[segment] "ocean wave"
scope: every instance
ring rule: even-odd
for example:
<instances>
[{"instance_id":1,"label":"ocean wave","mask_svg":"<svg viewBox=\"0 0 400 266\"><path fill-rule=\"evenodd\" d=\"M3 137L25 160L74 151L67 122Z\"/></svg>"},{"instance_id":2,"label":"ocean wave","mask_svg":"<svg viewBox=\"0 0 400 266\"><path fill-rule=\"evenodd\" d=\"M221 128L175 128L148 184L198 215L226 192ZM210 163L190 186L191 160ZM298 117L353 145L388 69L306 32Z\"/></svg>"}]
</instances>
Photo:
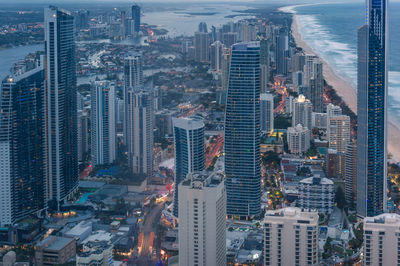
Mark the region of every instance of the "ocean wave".
<instances>
[{"instance_id":1,"label":"ocean wave","mask_svg":"<svg viewBox=\"0 0 400 266\"><path fill-rule=\"evenodd\" d=\"M339 41L333 33L328 28L321 24L317 17L314 15L296 15L297 19L296 20L299 26L300 32L304 41L309 44L312 49L329 64L330 64L335 71L343 78L352 85L355 86L356 74L357 76L356 68L357 56L356 51L350 44Z\"/></svg>"},{"instance_id":2,"label":"ocean wave","mask_svg":"<svg viewBox=\"0 0 400 266\"><path fill-rule=\"evenodd\" d=\"M299 30L303 40L322 58L332 67L334 71L340 75L344 79L356 88L357 72L357 52L355 44L347 43L338 40L341 38L332 32L324 25L322 25L316 15L296 15L296 21L299 27ZM400 71L389 71L388 76L389 81L388 88L388 107L390 116L397 122L400 122Z\"/></svg>"}]
</instances>

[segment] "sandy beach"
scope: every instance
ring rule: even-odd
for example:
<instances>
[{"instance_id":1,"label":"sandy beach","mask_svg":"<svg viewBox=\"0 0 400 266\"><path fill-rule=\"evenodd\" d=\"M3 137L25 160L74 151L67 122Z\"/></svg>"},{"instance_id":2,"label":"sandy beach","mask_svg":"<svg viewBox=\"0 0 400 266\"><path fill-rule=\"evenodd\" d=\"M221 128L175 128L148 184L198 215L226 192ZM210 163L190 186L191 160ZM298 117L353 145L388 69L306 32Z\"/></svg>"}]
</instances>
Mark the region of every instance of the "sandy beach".
<instances>
[{"instance_id":1,"label":"sandy beach","mask_svg":"<svg viewBox=\"0 0 400 266\"><path fill-rule=\"evenodd\" d=\"M332 67L319 55L303 40L298 27L297 20L297 16L293 12L292 34L296 42L297 46L301 47L306 53L314 54L318 55L323 63L324 67L324 77L327 83L332 86L337 93L349 107L353 112L357 114L357 90L336 73ZM400 142L395 139L400 136L400 128L393 123L389 116L388 127L388 148L389 152L392 156L392 160L400 163ZM282 8L281 11L288 11L288 9Z\"/></svg>"}]
</instances>

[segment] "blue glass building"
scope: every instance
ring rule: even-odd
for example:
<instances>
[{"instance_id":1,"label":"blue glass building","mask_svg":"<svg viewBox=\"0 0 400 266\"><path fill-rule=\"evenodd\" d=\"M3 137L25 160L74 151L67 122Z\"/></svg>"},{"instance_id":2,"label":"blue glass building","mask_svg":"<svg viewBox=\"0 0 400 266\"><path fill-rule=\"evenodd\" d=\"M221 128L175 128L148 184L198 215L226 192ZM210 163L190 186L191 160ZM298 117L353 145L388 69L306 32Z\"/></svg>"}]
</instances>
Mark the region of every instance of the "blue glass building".
<instances>
[{"instance_id":1,"label":"blue glass building","mask_svg":"<svg viewBox=\"0 0 400 266\"><path fill-rule=\"evenodd\" d=\"M18 73L9 76L3 80L0 92L0 202L0 226L12 225L32 214L38 214L47 207L45 173L44 146L45 142L44 133L44 78L43 55L41 60L36 60L34 69L24 69Z\"/></svg>"},{"instance_id":2,"label":"blue glass building","mask_svg":"<svg viewBox=\"0 0 400 266\"><path fill-rule=\"evenodd\" d=\"M357 152L357 211L358 215L363 217L370 216L376 216L386 211L387 163L387 69L387 53L388 35L387 0L369 0L367 3L366 24L359 29L358 34L358 129Z\"/></svg>"},{"instance_id":3,"label":"blue glass building","mask_svg":"<svg viewBox=\"0 0 400 266\"><path fill-rule=\"evenodd\" d=\"M188 173L191 173L195 171L202 171L205 167L205 157L204 128L203 120L199 117L190 117L188 118L173 118L174 143L175 149L175 175L174 206L173 210L174 216L178 217L178 184L185 179Z\"/></svg>"},{"instance_id":4,"label":"blue glass building","mask_svg":"<svg viewBox=\"0 0 400 266\"><path fill-rule=\"evenodd\" d=\"M44 29L45 33L46 71L45 91L46 103L46 149L47 196L50 202L49 205L50 208L59 210L60 205L68 199L78 187L78 181L77 110L76 68L75 55L74 24L74 18L70 12L52 6L44 10L45 18Z\"/></svg>"},{"instance_id":5,"label":"blue glass building","mask_svg":"<svg viewBox=\"0 0 400 266\"><path fill-rule=\"evenodd\" d=\"M132 19L134 23L134 32L135 34L139 33L140 29L141 17L141 7L136 4L132 6Z\"/></svg>"},{"instance_id":6,"label":"blue glass building","mask_svg":"<svg viewBox=\"0 0 400 266\"><path fill-rule=\"evenodd\" d=\"M243 219L249 219L260 216L261 175L260 168L260 49L259 42L251 42L249 43L240 43L232 46L232 51L227 98L225 124L225 165L227 196L227 214L232 217Z\"/></svg>"}]
</instances>

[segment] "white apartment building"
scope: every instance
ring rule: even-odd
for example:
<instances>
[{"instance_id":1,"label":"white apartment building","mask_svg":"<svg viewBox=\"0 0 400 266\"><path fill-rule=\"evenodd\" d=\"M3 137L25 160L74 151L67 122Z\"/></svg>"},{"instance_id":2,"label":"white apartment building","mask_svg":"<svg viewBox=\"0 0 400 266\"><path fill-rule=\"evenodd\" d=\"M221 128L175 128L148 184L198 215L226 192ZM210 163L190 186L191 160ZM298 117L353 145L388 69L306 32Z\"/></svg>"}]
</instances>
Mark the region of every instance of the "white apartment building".
<instances>
[{"instance_id":1,"label":"white apartment building","mask_svg":"<svg viewBox=\"0 0 400 266\"><path fill-rule=\"evenodd\" d=\"M334 199L334 182L327 178L322 178L316 174L315 176L303 179L300 183L298 187L299 193L298 204L301 209L316 210L321 213L330 213L333 211Z\"/></svg>"},{"instance_id":2,"label":"white apartment building","mask_svg":"<svg viewBox=\"0 0 400 266\"><path fill-rule=\"evenodd\" d=\"M294 154L301 154L307 151L310 147L310 142L311 134L310 130L306 127L304 127L300 124L299 124L295 127L289 127L287 131L287 138L289 151Z\"/></svg>"},{"instance_id":3,"label":"white apartment building","mask_svg":"<svg viewBox=\"0 0 400 266\"><path fill-rule=\"evenodd\" d=\"M181 182L178 187L179 193L179 266L199 266L203 265L212 266L217 266L226 265L226 192L224 179L224 175L218 171L213 173L204 171L202 172L193 172L188 174L187 179Z\"/></svg>"},{"instance_id":4,"label":"white apartment building","mask_svg":"<svg viewBox=\"0 0 400 266\"><path fill-rule=\"evenodd\" d=\"M291 207L278 210L267 211L264 220L264 265L279 265L283 266L290 265L298 265L303 266L314 265L318 265L318 213L301 211L301 209Z\"/></svg>"},{"instance_id":5,"label":"white apartment building","mask_svg":"<svg viewBox=\"0 0 400 266\"><path fill-rule=\"evenodd\" d=\"M374 217L366 217L364 220L364 239L363 248L364 254L363 261L363 265L385 266L388 265L400 265L400 215L391 213L385 213Z\"/></svg>"}]
</instances>

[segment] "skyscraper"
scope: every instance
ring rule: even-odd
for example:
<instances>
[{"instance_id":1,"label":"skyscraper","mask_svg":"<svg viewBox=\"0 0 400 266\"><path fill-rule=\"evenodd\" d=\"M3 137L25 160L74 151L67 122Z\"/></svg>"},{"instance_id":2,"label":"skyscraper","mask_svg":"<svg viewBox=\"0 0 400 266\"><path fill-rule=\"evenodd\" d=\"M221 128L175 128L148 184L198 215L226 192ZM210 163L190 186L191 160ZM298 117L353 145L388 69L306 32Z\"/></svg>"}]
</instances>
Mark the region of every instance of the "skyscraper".
<instances>
[{"instance_id":1,"label":"skyscraper","mask_svg":"<svg viewBox=\"0 0 400 266\"><path fill-rule=\"evenodd\" d=\"M313 63L313 73L311 78L309 82L309 95L305 95L311 100L311 102L313 105L313 111L321 113L325 111L323 95L324 95L324 86L323 69L323 65L321 61L317 60L316 59Z\"/></svg>"},{"instance_id":2,"label":"skyscraper","mask_svg":"<svg viewBox=\"0 0 400 266\"><path fill-rule=\"evenodd\" d=\"M44 146L45 142L44 133L45 132L44 125L45 111L44 104L44 61L37 61L37 66L33 69L25 69L20 73L13 74L3 80L2 87L0 91L0 200L0 226L11 225L31 214L39 212L47 207L45 170L44 169L45 163Z\"/></svg>"},{"instance_id":3,"label":"skyscraper","mask_svg":"<svg viewBox=\"0 0 400 266\"><path fill-rule=\"evenodd\" d=\"M280 28L279 33L276 37L276 47L275 51L276 73L280 75L286 75L288 72L288 63L289 49L288 32L286 28Z\"/></svg>"},{"instance_id":4,"label":"skyscraper","mask_svg":"<svg viewBox=\"0 0 400 266\"><path fill-rule=\"evenodd\" d=\"M196 171L202 171L205 167L205 159L204 128L203 120L199 117L193 117L189 118L172 118L174 135L175 157L175 180L174 203L174 207L173 211L175 216L178 217L178 185L186 178L187 174Z\"/></svg>"},{"instance_id":5,"label":"skyscraper","mask_svg":"<svg viewBox=\"0 0 400 266\"><path fill-rule=\"evenodd\" d=\"M312 103L303 95L299 95L293 102L293 106L292 127L296 127L300 123L303 127L307 127L311 132L312 128Z\"/></svg>"},{"instance_id":6,"label":"skyscraper","mask_svg":"<svg viewBox=\"0 0 400 266\"><path fill-rule=\"evenodd\" d=\"M208 28L206 22L200 22L198 27L198 31L201 32L207 33L208 32Z\"/></svg>"},{"instance_id":7,"label":"skyscraper","mask_svg":"<svg viewBox=\"0 0 400 266\"><path fill-rule=\"evenodd\" d=\"M127 118L126 131L128 135L126 136L127 142L128 160L133 173L145 176L150 179L153 175L153 157L154 135L153 131L154 127L153 108L154 110L153 96L153 92L143 89L137 90L129 90L127 94L127 111L126 116Z\"/></svg>"},{"instance_id":8,"label":"skyscraper","mask_svg":"<svg viewBox=\"0 0 400 266\"><path fill-rule=\"evenodd\" d=\"M232 217L245 218L251 219L260 215L261 178L260 165L260 48L258 42L251 42L247 43L239 43L232 46L232 52L230 68L229 81L225 121L225 164L227 195L227 214Z\"/></svg>"},{"instance_id":9,"label":"skyscraper","mask_svg":"<svg viewBox=\"0 0 400 266\"><path fill-rule=\"evenodd\" d=\"M261 93L260 98L261 113L260 114L260 123L261 131L269 133L270 132L274 130L274 98L272 94L266 93Z\"/></svg>"},{"instance_id":10,"label":"skyscraper","mask_svg":"<svg viewBox=\"0 0 400 266\"><path fill-rule=\"evenodd\" d=\"M386 208L387 164L387 74L387 45L388 35L387 0L369 0L367 3L367 23L359 29L358 34L358 127L357 150L358 155L357 168L357 213L361 216L375 216L385 212Z\"/></svg>"},{"instance_id":11,"label":"skyscraper","mask_svg":"<svg viewBox=\"0 0 400 266\"><path fill-rule=\"evenodd\" d=\"M223 48L222 59L221 57L222 64L221 62L222 75L221 79L222 79L221 83L222 87L222 90L227 91L228 87L229 73L230 63L231 49L229 48Z\"/></svg>"},{"instance_id":12,"label":"skyscraper","mask_svg":"<svg viewBox=\"0 0 400 266\"><path fill-rule=\"evenodd\" d=\"M54 7L45 8L45 26L46 76L45 86L46 90L46 152L47 164L46 162L47 186L47 196L51 202L50 207L59 209L61 203L65 201L78 186L78 164L77 141L77 99L76 76L74 32L74 19L70 12Z\"/></svg>"},{"instance_id":13,"label":"skyscraper","mask_svg":"<svg viewBox=\"0 0 400 266\"><path fill-rule=\"evenodd\" d=\"M218 172L213 173L204 171L205 172L195 172L188 174L188 178L178 185L179 193L179 211L180 215L179 222L179 265L198 265L219 266L226 265L226 193L223 174Z\"/></svg>"},{"instance_id":14,"label":"skyscraper","mask_svg":"<svg viewBox=\"0 0 400 266\"><path fill-rule=\"evenodd\" d=\"M115 95L115 85L108 81L98 81L92 84L91 93L91 147L92 163L95 165L112 164L116 158L116 123L115 102L116 104Z\"/></svg>"},{"instance_id":15,"label":"skyscraper","mask_svg":"<svg viewBox=\"0 0 400 266\"><path fill-rule=\"evenodd\" d=\"M355 206L357 193L356 195L357 187L357 144L354 142L350 142L347 148L345 155L345 197L347 202L351 207Z\"/></svg>"},{"instance_id":16,"label":"skyscraper","mask_svg":"<svg viewBox=\"0 0 400 266\"><path fill-rule=\"evenodd\" d=\"M338 152L345 153L348 145L350 141L350 132L351 134L350 125L350 117L346 115L340 115L336 116L328 116L327 123L327 132L329 144L329 148L334 149Z\"/></svg>"},{"instance_id":17,"label":"skyscraper","mask_svg":"<svg viewBox=\"0 0 400 266\"><path fill-rule=\"evenodd\" d=\"M261 78L261 90L263 93L267 92L269 79L270 79L270 66L269 53L270 45L268 40L264 39L260 41L260 58Z\"/></svg>"},{"instance_id":18,"label":"skyscraper","mask_svg":"<svg viewBox=\"0 0 400 266\"><path fill-rule=\"evenodd\" d=\"M210 52L211 69L219 72L220 70L221 72L222 61L223 45L220 41L216 41L210 45Z\"/></svg>"},{"instance_id":19,"label":"skyscraper","mask_svg":"<svg viewBox=\"0 0 400 266\"><path fill-rule=\"evenodd\" d=\"M209 34L204 32L196 32L195 35L194 43L195 49L195 60L199 62L209 62L209 47L210 41Z\"/></svg>"},{"instance_id":20,"label":"skyscraper","mask_svg":"<svg viewBox=\"0 0 400 266\"><path fill-rule=\"evenodd\" d=\"M89 133L88 126L88 114L86 110L78 110L77 118L78 120L77 131L78 129L78 137L77 141L78 145L78 159L80 162L86 159L85 156L88 151L88 143L89 139L88 137Z\"/></svg>"},{"instance_id":21,"label":"skyscraper","mask_svg":"<svg viewBox=\"0 0 400 266\"><path fill-rule=\"evenodd\" d=\"M142 88L144 84L143 70L142 63L142 57L141 53L137 52L130 52L125 55L124 62L124 107L124 113L123 117L124 121L123 123L124 133L124 141L126 146L128 150L132 149L133 145L130 141L132 139L127 136L133 136L133 132L129 131L132 129L129 118L128 113L128 108L130 108L131 101L129 101L128 92L134 90L132 91L138 90Z\"/></svg>"},{"instance_id":22,"label":"skyscraper","mask_svg":"<svg viewBox=\"0 0 400 266\"><path fill-rule=\"evenodd\" d=\"M141 7L136 4L132 6L132 19L134 24L133 31L136 35L140 32L141 16Z\"/></svg>"}]
</instances>

